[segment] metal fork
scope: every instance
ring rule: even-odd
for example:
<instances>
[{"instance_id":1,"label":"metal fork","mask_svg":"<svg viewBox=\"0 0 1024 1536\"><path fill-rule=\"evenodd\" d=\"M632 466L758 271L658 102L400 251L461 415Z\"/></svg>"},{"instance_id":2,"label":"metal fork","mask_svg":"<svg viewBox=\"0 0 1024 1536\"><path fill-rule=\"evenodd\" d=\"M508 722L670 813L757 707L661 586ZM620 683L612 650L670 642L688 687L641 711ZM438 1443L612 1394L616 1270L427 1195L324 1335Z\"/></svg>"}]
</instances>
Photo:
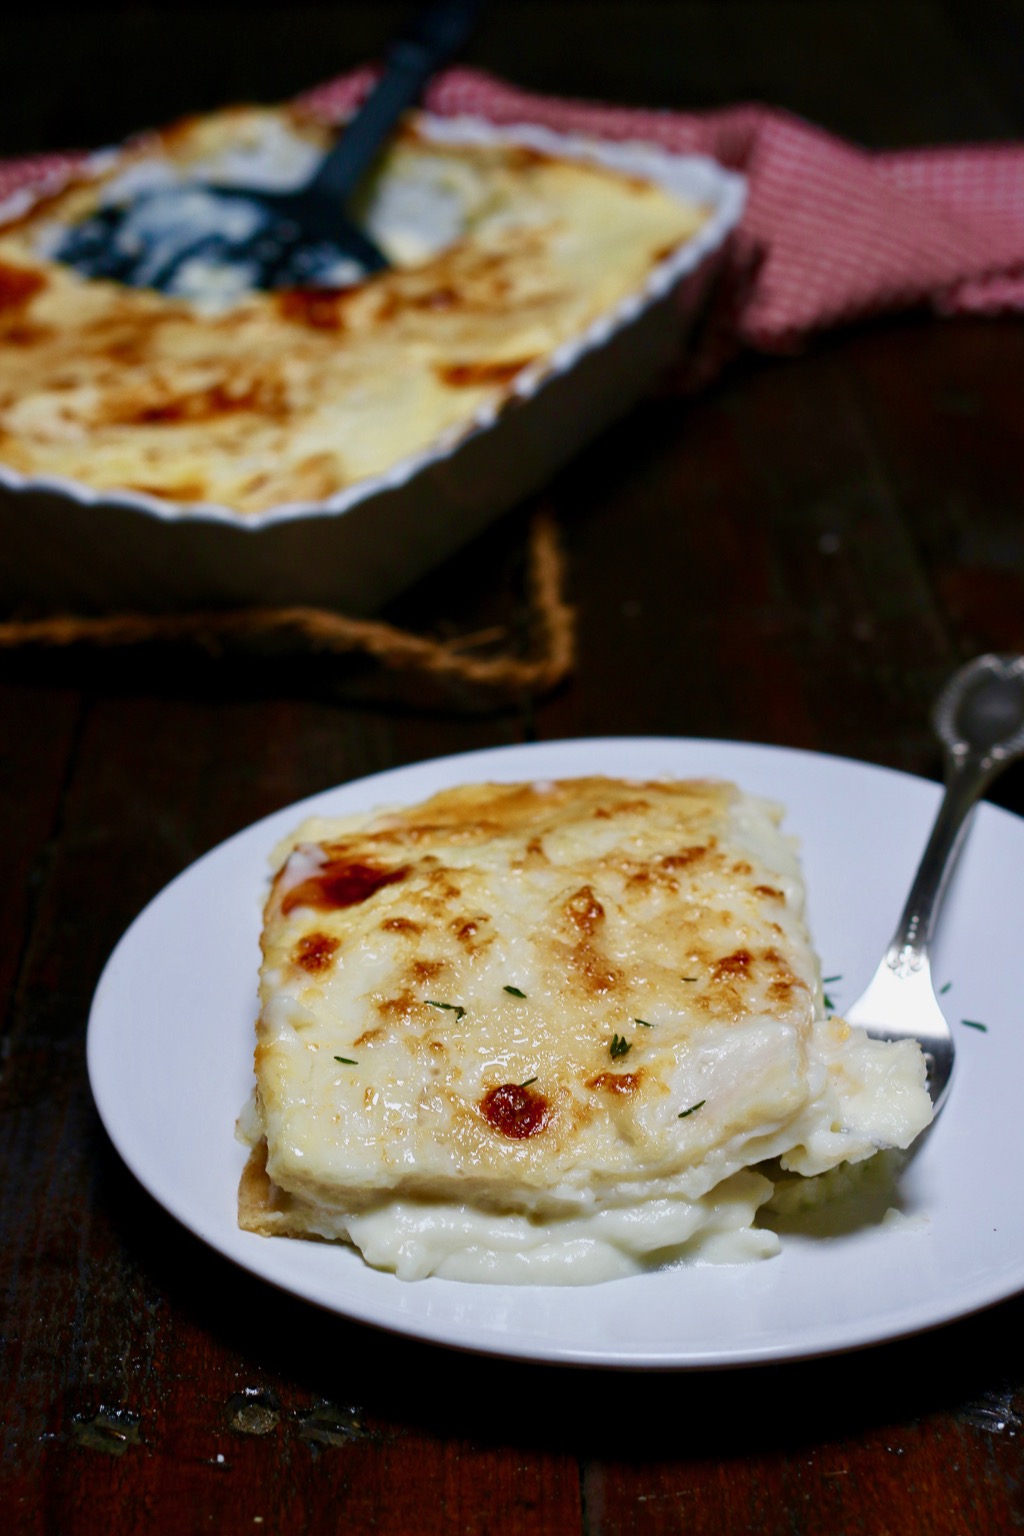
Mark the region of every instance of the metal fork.
<instances>
[{"instance_id":1,"label":"metal fork","mask_svg":"<svg viewBox=\"0 0 1024 1536\"><path fill-rule=\"evenodd\" d=\"M951 1084L955 1052L951 1031L933 990L928 947L954 860L963 842L970 812L997 775L1024 752L1024 657L986 654L962 666L945 685L934 706L933 725L945 751L947 789L893 938L866 990L844 1015L848 1023L865 1028L870 1037L887 1040L910 1038L920 1041L927 1062L929 1090L936 1114L944 1102Z\"/></svg>"}]
</instances>

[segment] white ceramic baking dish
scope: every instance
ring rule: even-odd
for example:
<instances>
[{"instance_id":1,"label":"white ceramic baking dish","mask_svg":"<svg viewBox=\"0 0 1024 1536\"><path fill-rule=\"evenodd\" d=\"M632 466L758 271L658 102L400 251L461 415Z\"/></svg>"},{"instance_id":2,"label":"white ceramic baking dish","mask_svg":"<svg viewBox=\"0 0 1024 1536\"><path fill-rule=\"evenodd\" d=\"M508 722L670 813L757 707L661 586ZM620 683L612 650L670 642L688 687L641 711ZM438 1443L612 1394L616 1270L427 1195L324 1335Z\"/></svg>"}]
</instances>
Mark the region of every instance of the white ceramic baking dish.
<instances>
[{"instance_id":1,"label":"white ceramic baking dish","mask_svg":"<svg viewBox=\"0 0 1024 1536\"><path fill-rule=\"evenodd\" d=\"M92 611L123 609L154 611L255 604L315 604L368 614L438 564L497 515L536 490L586 443L637 402L684 342L729 237L741 217L745 198L744 180L705 158L675 156L641 143L611 144L557 134L533 125L498 129L480 120L427 118L430 135L449 142L507 140L547 152L593 160L655 181L684 199L706 205L711 215L698 233L655 266L642 288L588 330L514 379L507 398L448 439L324 501L280 506L244 517L223 506L169 504L136 492L111 493L57 478L28 477L0 463L0 600Z\"/></svg>"}]
</instances>

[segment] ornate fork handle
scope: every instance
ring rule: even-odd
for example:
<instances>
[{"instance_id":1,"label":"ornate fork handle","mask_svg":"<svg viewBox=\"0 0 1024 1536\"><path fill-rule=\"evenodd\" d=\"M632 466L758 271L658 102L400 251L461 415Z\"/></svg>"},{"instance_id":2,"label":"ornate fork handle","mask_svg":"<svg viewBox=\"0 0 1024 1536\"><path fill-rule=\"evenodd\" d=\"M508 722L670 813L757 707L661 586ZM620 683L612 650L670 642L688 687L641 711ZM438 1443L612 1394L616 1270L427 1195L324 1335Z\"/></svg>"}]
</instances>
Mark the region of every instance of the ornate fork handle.
<instances>
[{"instance_id":1,"label":"ornate fork handle","mask_svg":"<svg viewBox=\"0 0 1024 1536\"><path fill-rule=\"evenodd\" d=\"M922 967L946 885L966 829L968 816L992 780L1015 759L1024 755L1024 656L1008 657L984 654L955 673L935 703L934 725L945 749L947 772L946 792L885 959L897 975L906 975Z\"/></svg>"}]
</instances>

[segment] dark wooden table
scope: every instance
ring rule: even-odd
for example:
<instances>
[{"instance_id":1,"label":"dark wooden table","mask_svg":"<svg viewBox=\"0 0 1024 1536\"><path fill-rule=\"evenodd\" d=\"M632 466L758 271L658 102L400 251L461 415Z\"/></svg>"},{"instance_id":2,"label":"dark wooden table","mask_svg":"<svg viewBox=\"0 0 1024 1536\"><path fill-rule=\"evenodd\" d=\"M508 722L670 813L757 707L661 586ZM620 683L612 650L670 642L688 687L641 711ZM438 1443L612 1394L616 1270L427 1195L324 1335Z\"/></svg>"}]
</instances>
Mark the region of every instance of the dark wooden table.
<instances>
[{"instance_id":1,"label":"dark wooden table","mask_svg":"<svg viewBox=\"0 0 1024 1536\"><path fill-rule=\"evenodd\" d=\"M239 1272L186 1233L138 1187L106 1140L87 1088L84 1056L86 1013L103 963L129 921L170 878L227 835L298 797L391 765L493 744L600 734L648 733L775 742L938 775L926 711L953 666L982 649L1024 651L1024 329L1018 320L942 321L915 313L833 334L794 359L744 358L697 400L659 394L606 434L544 491L562 529L579 626L579 668L556 693L499 700L393 679L369 664L242 648L216 656L185 646L9 653L0 658L2 812L0 1146L4 1170L0 1246L4 1528L29 1532L321 1531L563 1533L999 1533L1024 1527L1024 1304L1019 1297L931 1334L840 1358L713 1375L591 1373L476 1358L392 1337L310 1308ZM1022 135L1021 14L1010 3L533 3L501 4L472 50L473 61L535 88L675 107L773 100L874 147ZM7 41L3 153L106 140L138 125L235 96L278 97L374 53L404 6L94 6L89 13L43 2L27 9ZM458 628L520 624L528 507L518 508L387 611L389 620L426 633L454 615ZM1011 772L993 798L1024 812L1024 774Z\"/></svg>"}]
</instances>

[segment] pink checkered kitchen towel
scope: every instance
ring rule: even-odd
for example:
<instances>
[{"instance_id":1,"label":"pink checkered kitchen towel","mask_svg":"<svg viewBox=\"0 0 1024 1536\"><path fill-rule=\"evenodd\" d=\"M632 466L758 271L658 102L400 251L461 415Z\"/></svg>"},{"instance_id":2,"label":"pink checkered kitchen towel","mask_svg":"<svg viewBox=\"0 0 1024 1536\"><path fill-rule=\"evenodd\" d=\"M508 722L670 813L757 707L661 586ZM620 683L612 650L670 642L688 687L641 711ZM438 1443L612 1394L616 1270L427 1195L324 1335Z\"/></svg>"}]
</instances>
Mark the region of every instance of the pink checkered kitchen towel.
<instances>
[{"instance_id":1,"label":"pink checkered kitchen towel","mask_svg":"<svg viewBox=\"0 0 1024 1536\"><path fill-rule=\"evenodd\" d=\"M752 103L698 115L580 103L523 92L479 71L456 69L437 77L425 104L440 115L472 114L503 124L527 122L604 139L647 141L675 153L702 153L746 175L750 196L708 342L719 362L724 341L726 350L792 351L813 333L864 317L924 304L940 314L992 314L1024 311L1024 144L932 148L880 153L865 152L783 111ZM331 120L344 116L363 97L375 74L369 67L332 81L304 95L301 102ZM47 156L0 166L0 197L40 179L62 179L77 156Z\"/></svg>"}]
</instances>

